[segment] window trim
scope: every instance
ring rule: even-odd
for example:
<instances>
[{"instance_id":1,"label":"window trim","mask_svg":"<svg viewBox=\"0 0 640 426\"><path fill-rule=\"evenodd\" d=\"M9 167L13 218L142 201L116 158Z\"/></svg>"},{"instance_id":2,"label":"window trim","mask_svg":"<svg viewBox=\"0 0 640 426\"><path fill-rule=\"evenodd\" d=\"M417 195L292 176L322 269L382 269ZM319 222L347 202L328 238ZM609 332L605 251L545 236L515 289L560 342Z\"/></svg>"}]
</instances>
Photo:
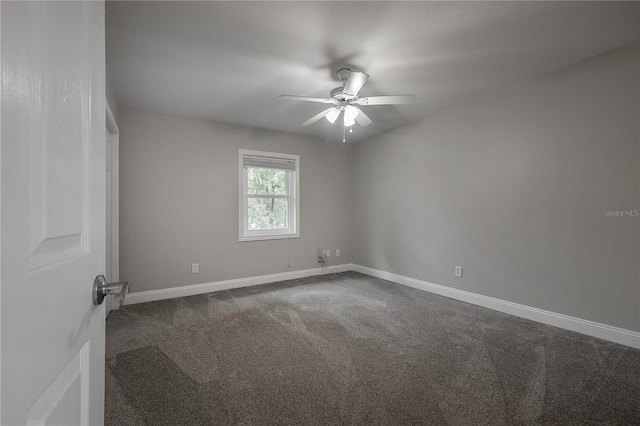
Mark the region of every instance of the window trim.
<instances>
[{"instance_id":1,"label":"window trim","mask_svg":"<svg viewBox=\"0 0 640 426\"><path fill-rule=\"evenodd\" d=\"M300 169L300 155L298 155L242 149L238 149L238 214L239 232L238 236L239 242L250 241L296 238L300 237L300 197L299 193ZM248 175L247 171L244 167L244 155L250 155L274 158L294 160L295 167L288 183L293 185L293 189L291 195L285 196L278 196L275 198L288 198L293 200L289 203L289 228L285 229L269 230L248 230Z\"/></svg>"}]
</instances>

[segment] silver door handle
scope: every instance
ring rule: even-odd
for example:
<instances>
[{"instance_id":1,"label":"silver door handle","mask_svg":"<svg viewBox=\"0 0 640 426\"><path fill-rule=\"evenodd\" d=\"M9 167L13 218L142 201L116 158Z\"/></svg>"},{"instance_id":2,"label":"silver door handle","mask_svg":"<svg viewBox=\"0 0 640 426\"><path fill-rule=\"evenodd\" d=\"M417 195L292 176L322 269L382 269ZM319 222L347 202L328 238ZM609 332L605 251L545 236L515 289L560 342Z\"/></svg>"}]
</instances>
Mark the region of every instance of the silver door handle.
<instances>
[{"instance_id":1,"label":"silver door handle","mask_svg":"<svg viewBox=\"0 0 640 426\"><path fill-rule=\"evenodd\" d=\"M93 290L93 301L95 305L101 305L106 295L113 295L120 296L119 305L121 307L123 306L126 294L130 293L131 285L131 281L124 281L113 283L108 283L104 275L99 275L94 279Z\"/></svg>"}]
</instances>

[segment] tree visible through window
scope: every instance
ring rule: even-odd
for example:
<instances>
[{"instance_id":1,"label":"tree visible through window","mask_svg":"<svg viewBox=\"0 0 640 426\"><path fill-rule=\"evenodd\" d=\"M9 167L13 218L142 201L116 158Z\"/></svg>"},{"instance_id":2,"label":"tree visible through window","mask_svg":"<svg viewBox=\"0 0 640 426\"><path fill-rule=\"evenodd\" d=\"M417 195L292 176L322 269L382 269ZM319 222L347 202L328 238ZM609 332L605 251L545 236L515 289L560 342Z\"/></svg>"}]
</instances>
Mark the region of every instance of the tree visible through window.
<instances>
[{"instance_id":1,"label":"tree visible through window","mask_svg":"<svg viewBox=\"0 0 640 426\"><path fill-rule=\"evenodd\" d=\"M287 171L284 170L248 167L247 171L248 175L248 227L250 230L283 229L287 227L288 218L286 180L285 178Z\"/></svg>"},{"instance_id":2,"label":"tree visible through window","mask_svg":"<svg viewBox=\"0 0 640 426\"><path fill-rule=\"evenodd\" d=\"M261 239L288 238L299 236L299 199L298 178L299 156L293 155L244 150L239 150L239 175L240 241Z\"/></svg>"}]
</instances>

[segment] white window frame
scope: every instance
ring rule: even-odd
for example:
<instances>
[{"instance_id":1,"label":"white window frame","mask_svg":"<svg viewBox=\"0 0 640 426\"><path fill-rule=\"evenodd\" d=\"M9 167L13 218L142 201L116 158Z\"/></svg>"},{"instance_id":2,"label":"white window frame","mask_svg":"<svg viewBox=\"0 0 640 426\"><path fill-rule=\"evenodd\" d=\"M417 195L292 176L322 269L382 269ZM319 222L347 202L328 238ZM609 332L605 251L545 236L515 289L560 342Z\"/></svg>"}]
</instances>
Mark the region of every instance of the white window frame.
<instances>
[{"instance_id":1,"label":"white window frame","mask_svg":"<svg viewBox=\"0 0 640 426\"><path fill-rule=\"evenodd\" d=\"M300 198L299 194L300 156L296 155L252 150L238 149L238 177L239 199L239 242L248 241L279 239L298 238L300 235ZM288 195L282 197L288 199L288 228L284 229L256 230L252 230L248 229L248 174L247 170L244 166L244 155L251 155L270 158L294 160L295 164L295 169L291 173L287 173L287 180L286 184L288 191Z\"/></svg>"}]
</instances>

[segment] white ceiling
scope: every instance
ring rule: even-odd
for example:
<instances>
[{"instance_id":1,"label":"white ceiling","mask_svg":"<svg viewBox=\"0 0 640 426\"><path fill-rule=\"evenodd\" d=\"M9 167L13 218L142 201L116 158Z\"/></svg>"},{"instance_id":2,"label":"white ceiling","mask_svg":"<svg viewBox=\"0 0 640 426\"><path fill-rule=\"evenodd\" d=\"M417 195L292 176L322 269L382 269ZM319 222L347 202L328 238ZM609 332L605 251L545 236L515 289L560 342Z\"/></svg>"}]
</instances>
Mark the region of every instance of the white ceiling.
<instances>
[{"instance_id":1,"label":"white ceiling","mask_svg":"<svg viewBox=\"0 0 640 426\"><path fill-rule=\"evenodd\" d=\"M426 116L431 112L475 96L523 81L638 40L640 10L637 2L252 2L108 2L106 8L107 38L107 63L119 105L240 124L253 127L308 134L340 142L342 133L339 121L332 125L324 119L308 127L300 127L301 123L325 108L322 104L278 100L280 94L327 97L331 89L340 85L334 74L337 69L346 66L367 72L371 77L361 92L361 96L414 93L419 100L413 105L362 107L375 123L366 128L355 126L350 140L358 140Z\"/></svg>"}]
</instances>

